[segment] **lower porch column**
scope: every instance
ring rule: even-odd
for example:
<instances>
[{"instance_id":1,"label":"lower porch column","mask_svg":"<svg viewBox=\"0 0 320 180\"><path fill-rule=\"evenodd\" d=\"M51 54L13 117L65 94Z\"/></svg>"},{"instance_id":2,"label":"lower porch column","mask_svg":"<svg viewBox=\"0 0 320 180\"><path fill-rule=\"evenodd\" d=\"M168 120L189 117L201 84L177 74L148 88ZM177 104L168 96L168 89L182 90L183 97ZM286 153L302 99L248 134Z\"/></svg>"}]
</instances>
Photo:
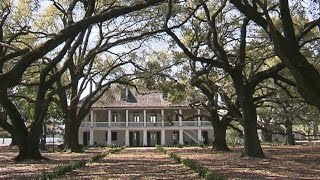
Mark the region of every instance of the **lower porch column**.
<instances>
[{"instance_id":1,"label":"lower porch column","mask_svg":"<svg viewBox=\"0 0 320 180\"><path fill-rule=\"evenodd\" d=\"M143 130L143 146L147 146L148 145L147 142L147 130Z\"/></svg>"},{"instance_id":2,"label":"lower porch column","mask_svg":"<svg viewBox=\"0 0 320 180\"><path fill-rule=\"evenodd\" d=\"M129 146L129 130L125 130L125 146Z\"/></svg>"},{"instance_id":3,"label":"lower porch column","mask_svg":"<svg viewBox=\"0 0 320 180\"><path fill-rule=\"evenodd\" d=\"M112 142L111 134L111 130L108 130L107 135L107 145L110 146L112 145L111 140Z\"/></svg>"},{"instance_id":4,"label":"lower porch column","mask_svg":"<svg viewBox=\"0 0 320 180\"><path fill-rule=\"evenodd\" d=\"M94 145L94 133L93 129L90 129L90 134L89 145Z\"/></svg>"},{"instance_id":5,"label":"lower porch column","mask_svg":"<svg viewBox=\"0 0 320 180\"><path fill-rule=\"evenodd\" d=\"M198 129L198 142L202 143L202 138L203 140L202 135L202 130L200 129Z\"/></svg>"},{"instance_id":6,"label":"lower porch column","mask_svg":"<svg viewBox=\"0 0 320 180\"><path fill-rule=\"evenodd\" d=\"M183 145L184 144L183 135L183 129L179 129L179 144Z\"/></svg>"},{"instance_id":7,"label":"lower porch column","mask_svg":"<svg viewBox=\"0 0 320 180\"><path fill-rule=\"evenodd\" d=\"M165 130L161 130L161 146L165 145Z\"/></svg>"}]
</instances>

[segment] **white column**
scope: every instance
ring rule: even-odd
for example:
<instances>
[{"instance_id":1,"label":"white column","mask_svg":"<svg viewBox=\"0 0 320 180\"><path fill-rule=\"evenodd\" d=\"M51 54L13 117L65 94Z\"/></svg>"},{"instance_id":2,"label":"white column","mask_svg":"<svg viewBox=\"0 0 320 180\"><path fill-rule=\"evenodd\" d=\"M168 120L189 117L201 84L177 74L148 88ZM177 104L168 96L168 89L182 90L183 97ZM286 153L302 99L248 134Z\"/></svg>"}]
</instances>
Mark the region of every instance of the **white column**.
<instances>
[{"instance_id":1,"label":"white column","mask_svg":"<svg viewBox=\"0 0 320 180\"><path fill-rule=\"evenodd\" d=\"M200 112L201 114L200 109L197 109L197 113L198 117L197 116L198 126L201 126L201 121Z\"/></svg>"},{"instance_id":2,"label":"white column","mask_svg":"<svg viewBox=\"0 0 320 180\"><path fill-rule=\"evenodd\" d=\"M164 110L162 108L161 113L161 125L164 126Z\"/></svg>"},{"instance_id":3,"label":"white column","mask_svg":"<svg viewBox=\"0 0 320 180\"><path fill-rule=\"evenodd\" d=\"M128 127L129 117L129 113L127 109L126 111L126 127Z\"/></svg>"},{"instance_id":4,"label":"white column","mask_svg":"<svg viewBox=\"0 0 320 180\"><path fill-rule=\"evenodd\" d=\"M179 119L179 126L182 126L182 109L179 109L178 114L179 112L179 117L178 115Z\"/></svg>"},{"instance_id":5,"label":"white column","mask_svg":"<svg viewBox=\"0 0 320 180\"><path fill-rule=\"evenodd\" d=\"M90 129L90 134L89 145L94 145L94 134L93 129Z\"/></svg>"},{"instance_id":6,"label":"white column","mask_svg":"<svg viewBox=\"0 0 320 180\"><path fill-rule=\"evenodd\" d=\"M146 120L147 118L146 114L146 110L143 110L143 115L144 127L146 127Z\"/></svg>"},{"instance_id":7,"label":"white column","mask_svg":"<svg viewBox=\"0 0 320 180\"><path fill-rule=\"evenodd\" d=\"M111 127L111 117L112 119L111 114L111 110L108 110L108 127Z\"/></svg>"},{"instance_id":8,"label":"white column","mask_svg":"<svg viewBox=\"0 0 320 180\"><path fill-rule=\"evenodd\" d=\"M202 130L200 129L198 129L198 141L201 142L202 142Z\"/></svg>"},{"instance_id":9,"label":"white column","mask_svg":"<svg viewBox=\"0 0 320 180\"><path fill-rule=\"evenodd\" d=\"M163 128L161 131L161 144L162 146L165 145L165 131Z\"/></svg>"},{"instance_id":10,"label":"white column","mask_svg":"<svg viewBox=\"0 0 320 180\"><path fill-rule=\"evenodd\" d=\"M143 146L147 146L148 145L147 142L147 130L143 130Z\"/></svg>"},{"instance_id":11,"label":"white column","mask_svg":"<svg viewBox=\"0 0 320 180\"><path fill-rule=\"evenodd\" d=\"M183 135L183 129L179 129L179 144L184 144Z\"/></svg>"},{"instance_id":12,"label":"white column","mask_svg":"<svg viewBox=\"0 0 320 180\"><path fill-rule=\"evenodd\" d=\"M129 146L129 130L125 130L125 146Z\"/></svg>"},{"instance_id":13,"label":"white column","mask_svg":"<svg viewBox=\"0 0 320 180\"><path fill-rule=\"evenodd\" d=\"M90 126L91 128L94 127L94 113L92 109L90 112Z\"/></svg>"},{"instance_id":14,"label":"white column","mask_svg":"<svg viewBox=\"0 0 320 180\"><path fill-rule=\"evenodd\" d=\"M110 146L112 145L112 143L111 140L112 142L111 138L112 140L111 135L111 130L108 130L107 139L107 145Z\"/></svg>"}]
</instances>

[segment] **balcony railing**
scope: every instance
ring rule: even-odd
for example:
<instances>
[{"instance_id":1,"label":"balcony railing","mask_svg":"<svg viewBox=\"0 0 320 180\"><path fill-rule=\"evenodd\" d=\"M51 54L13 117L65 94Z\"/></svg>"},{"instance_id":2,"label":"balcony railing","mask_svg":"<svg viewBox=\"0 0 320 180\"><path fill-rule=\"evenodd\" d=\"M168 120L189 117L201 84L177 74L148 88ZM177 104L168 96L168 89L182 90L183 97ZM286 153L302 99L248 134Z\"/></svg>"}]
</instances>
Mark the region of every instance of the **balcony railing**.
<instances>
[{"instance_id":1,"label":"balcony railing","mask_svg":"<svg viewBox=\"0 0 320 180\"><path fill-rule=\"evenodd\" d=\"M181 126L179 121L171 121L173 122L164 121L163 123L158 121L159 122L146 122L146 127L163 127L161 126L167 127L171 126L174 127L197 127L198 125L198 121L181 121ZM94 122L92 128L96 128L113 127L127 127L126 122L110 122L110 126L109 127L109 122ZM128 127L144 127L144 122L128 122ZM91 127L91 123L89 122L82 122L80 126L82 128L89 128ZM209 121L201 121L201 123L200 123L202 127L211 126L211 122Z\"/></svg>"}]
</instances>

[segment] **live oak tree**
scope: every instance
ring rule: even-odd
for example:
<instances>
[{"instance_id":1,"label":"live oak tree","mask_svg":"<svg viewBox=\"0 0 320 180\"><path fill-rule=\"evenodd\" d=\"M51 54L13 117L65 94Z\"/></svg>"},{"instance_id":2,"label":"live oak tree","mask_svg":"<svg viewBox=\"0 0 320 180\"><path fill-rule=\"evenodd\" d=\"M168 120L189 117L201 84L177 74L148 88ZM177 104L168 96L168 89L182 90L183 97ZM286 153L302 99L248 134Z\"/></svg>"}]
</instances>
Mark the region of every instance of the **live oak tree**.
<instances>
[{"instance_id":1,"label":"live oak tree","mask_svg":"<svg viewBox=\"0 0 320 180\"><path fill-rule=\"evenodd\" d=\"M19 147L19 154L16 159L18 160L31 159L39 159L43 158L39 150L39 138L42 132L41 127L43 123L51 94L48 91L66 69L67 62L60 62L68 52L76 37L81 36L81 32L85 31L88 27L94 24L103 22L144 8L158 4L162 0L141 1L122 6L117 6L113 8L107 8L110 6L102 6L99 12L94 13L94 9L96 1L76 1L71 1L68 9L71 13L75 11L74 5L78 3L82 3L86 13L83 17L80 17L73 22L69 22L68 26L58 29L50 34L33 31L33 27L27 26L21 29L20 33L12 33L18 36L14 36L1 32L1 50L0 65L1 69L0 80L0 103L10 118L12 125L17 137L17 143ZM34 112L34 116L29 128L27 128L24 120L15 106L8 96L8 90L12 89L21 83L24 73L35 63L42 59L47 54L53 50L57 50L55 55L51 56L51 60L41 70L38 83L37 94ZM25 34L30 33L38 35L46 35L33 43L24 44L25 39L21 38L16 42L11 41ZM4 26L9 27L11 24L7 22L3 16L1 30ZM60 68L55 75L51 74L58 63L60 63ZM39 6L34 2L27 2L25 4ZM21 48L17 48L14 43L20 42ZM24 22L29 25L33 24L32 20L31 22ZM31 12L35 13L35 11L24 11L27 13ZM10 13L10 8L6 12Z\"/></svg>"},{"instance_id":2,"label":"live oak tree","mask_svg":"<svg viewBox=\"0 0 320 180\"><path fill-rule=\"evenodd\" d=\"M246 0L229 0L242 14L262 28L268 35L273 44L274 50L277 55L290 71L296 82L297 89L303 99L310 104L320 109L320 75L317 69L308 59L303 53L304 48L309 49L311 43L319 41L319 32L318 28L320 23L320 18L314 13L312 18L307 16L308 9L313 6L309 3L313 1L290 1L286 0L272 1L268 1L254 0L250 1ZM308 20L302 27L304 28L299 28L299 23L294 23L294 16L303 16ZM307 37L311 32L317 32L315 37ZM275 25L276 21L281 22L281 27ZM309 8L304 6L309 4Z\"/></svg>"},{"instance_id":3,"label":"live oak tree","mask_svg":"<svg viewBox=\"0 0 320 180\"><path fill-rule=\"evenodd\" d=\"M259 98L255 94L258 84L266 79L278 76L278 72L284 68L283 63L278 63L274 56L270 50L270 46L265 39L254 38L254 34L250 31L252 26L249 20L233 14L232 7L225 1L218 3L209 1L197 4L187 3L189 14L185 15L176 16L175 12L173 7L169 8L167 16L167 27L179 20L185 22L184 26L181 26L178 33L183 34L184 39L180 38L175 32L169 29L166 31L193 63L190 63L196 71L201 65L205 73L219 72L230 77L237 97L237 101L241 108L245 144L244 149L244 155L255 157L264 157L257 132L257 114L256 110L255 99ZM258 54L260 49L264 49L266 54ZM256 51L256 55L252 57L252 53ZM195 72L193 75L198 76ZM181 20L181 16L185 18Z\"/></svg>"},{"instance_id":4,"label":"live oak tree","mask_svg":"<svg viewBox=\"0 0 320 180\"><path fill-rule=\"evenodd\" d=\"M108 20L102 23L96 24L81 32L65 57L65 61L69 62L64 78L57 82L58 88L58 96L57 103L63 111L65 122L64 147L64 151L81 152L82 148L79 144L78 132L82 120L87 116L92 105L115 84L131 85L134 80L142 76L145 73L140 69L144 68L137 62L135 51L138 51L148 38L153 35L160 32L159 26L156 27L155 25L161 16L160 9L153 7L136 13L132 12L120 17ZM77 17L62 9L63 5L56 2L55 5L62 14L67 14L68 19L63 22L72 22ZM110 9L115 8L121 4L114 2L108 5ZM87 88L87 92L84 98L82 96ZM103 4L98 3L97 6L99 7ZM99 11L99 8L95 11Z\"/></svg>"}]
</instances>

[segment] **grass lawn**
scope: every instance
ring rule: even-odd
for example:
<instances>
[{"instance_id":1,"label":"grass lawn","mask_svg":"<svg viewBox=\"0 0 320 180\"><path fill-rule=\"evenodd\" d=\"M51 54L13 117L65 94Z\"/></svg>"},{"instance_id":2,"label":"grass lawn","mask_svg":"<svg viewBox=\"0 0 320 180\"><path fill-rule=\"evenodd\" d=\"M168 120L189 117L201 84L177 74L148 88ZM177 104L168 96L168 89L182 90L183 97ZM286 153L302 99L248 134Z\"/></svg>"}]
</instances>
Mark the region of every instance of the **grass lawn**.
<instances>
[{"instance_id":1,"label":"grass lawn","mask_svg":"<svg viewBox=\"0 0 320 180\"><path fill-rule=\"evenodd\" d=\"M241 157L241 147L232 148L232 152L225 153L215 152L208 148L189 147L187 148L166 148L169 152L174 152L183 158L193 159L229 179L320 179L320 146L295 146L291 147L283 146L269 146L263 147L266 157L265 159ZM106 155L106 157L88 165L59 177L59 179L157 179L200 179L196 172L183 165L177 163L166 155L155 150L155 148L127 148L119 153ZM55 166L63 164L68 164L72 161L87 159L103 151L103 149L93 148L84 153L79 154L75 153L68 154L64 153L57 153L43 152L44 156L53 160L49 161L29 161L21 163L16 163L11 159L17 154L17 150L13 150L6 147L0 147L0 179L21 179L30 178L42 173L44 171L51 171Z\"/></svg>"}]
</instances>

